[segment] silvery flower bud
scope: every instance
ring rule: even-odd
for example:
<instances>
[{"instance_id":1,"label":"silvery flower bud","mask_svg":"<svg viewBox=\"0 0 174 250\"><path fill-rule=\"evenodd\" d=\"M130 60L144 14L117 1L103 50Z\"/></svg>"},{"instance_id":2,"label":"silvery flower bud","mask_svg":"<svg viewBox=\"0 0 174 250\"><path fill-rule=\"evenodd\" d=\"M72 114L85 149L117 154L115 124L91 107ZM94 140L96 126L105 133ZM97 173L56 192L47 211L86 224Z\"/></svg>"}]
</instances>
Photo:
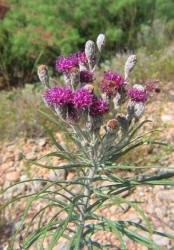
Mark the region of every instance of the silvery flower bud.
<instances>
[{"instance_id":1,"label":"silvery flower bud","mask_svg":"<svg viewBox=\"0 0 174 250\"><path fill-rule=\"evenodd\" d=\"M125 64L125 78L127 81L130 72L132 71L135 66L137 62L137 58L136 55L130 55L127 60Z\"/></svg>"},{"instance_id":2,"label":"silvery flower bud","mask_svg":"<svg viewBox=\"0 0 174 250\"><path fill-rule=\"evenodd\" d=\"M85 54L88 61L91 62L95 54L95 45L94 41L90 40L88 40L85 45Z\"/></svg>"},{"instance_id":3,"label":"silvery flower bud","mask_svg":"<svg viewBox=\"0 0 174 250\"><path fill-rule=\"evenodd\" d=\"M48 69L46 65L40 65L38 68L37 73L40 80L45 86L45 87L50 88L49 84L49 80Z\"/></svg>"},{"instance_id":4,"label":"silvery flower bud","mask_svg":"<svg viewBox=\"0 0 174 250\"><path fill-rule=\"evenodd\" d=\"M134 111L135 101L132 101L131 98L128 102L127 109L128 115L127 113L127 118L130 122L131 120L132 119L134 115Z\"/></svg>"},{"instance_id":5,"label":"silvery flower bud","mask_svg":"<svg viewBox=\"0 0 174 250\"><path fill-rule=\"evenodd\" d=\"M101 52L102 48L104 47L105 41L105 35L101 33L101 34L98 35L96 43L97 43L98 50Z\"/></svg>"},{"instance_id":6,"label":"silvery flower bud","mask_svg":"<svg viewBox=\"0 0 174 250\"><path fill-rule=\"evenodd\" d=\"M76 90L77 87L80 83L80 72L81 71L77 70L75 71L71 73L70 72L71 86L73 90Z\"/></svg>"},{"instance_id":7,"label":"silvery flower bud","mask_svg":"<svg viewBox=\"0 0 174 250\"><path fill-rule=\"evenodd\" d=\"M120 107L121 103L121 94L118 92L117 92L115 97L113 99L114 106L114 110L118 111Z\"/></svg>"},{"instance_id":8,"label":"silvery flower bud","mask_svg":"<svg viewBox=\"0 0 174 250\"><path fill-rule=\"evenodd\" d=\"M69 73L64 72L63 74L64 80L66 84L66 85L70 86L71 82L70 76Z\"/></svg>"},{"instance_id":9,"label":"silvery flower bud","mask_svg":"<svg viewBox=\"0 0 174 250\"><path fill-rule=\"evenodd\" d=\"M110 106L112 102L113 98L112 96L108 96L106 93L102 93L101 96L104 101Z\"/></svg>"},{"instance_id":10,"label":"silvery flower bud","mask_svg":"<svg viewBox=\"0 0 174 250\"><path fill-rule=\"evenodd\" d=\"M145 103L143 102L136 102L134 106L134 114L135 122L137 122L142 116L144 112L145 108Z\"/></svg>"}]
</instances>

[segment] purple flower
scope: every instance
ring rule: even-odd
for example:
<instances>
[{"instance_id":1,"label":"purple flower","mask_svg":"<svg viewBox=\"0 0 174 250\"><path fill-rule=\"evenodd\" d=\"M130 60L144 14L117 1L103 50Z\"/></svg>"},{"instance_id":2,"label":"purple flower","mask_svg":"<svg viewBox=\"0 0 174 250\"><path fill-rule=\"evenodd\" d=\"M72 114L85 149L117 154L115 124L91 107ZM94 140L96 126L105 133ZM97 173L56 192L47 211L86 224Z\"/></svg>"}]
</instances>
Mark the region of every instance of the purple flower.
<instances>
[{"instance_id":1,"label":"purple flower","mask_svg":"<svg viewBox=\"0 0 174 250\"><path fill-rule=\"evenodd\" d=\"M150 79L148 80L144 83L144 85L146 90L148 94L153 94L154 92L159 93L160 91L160 89L158 85L159 81L155 79Z\"/></svg>"},{"instance_id":2,"label":"purple flower","mask_svg":"<svg viewBox=\"0 0 174 250\"><path fill-rule=\"evenodd\" d=\"M74 91L73 99L73 103L75 107L76 108L80 109L85 110L89 107L90 107L93 101L93 97L94 95L90 93L89 92L89 91L83 88L80 88L82 89L76 91L75 93Z\"/></svg>"},{"instance_id":3,"label":"purple flower","mask_svg":"<svg viewBox=\"0 0 174 250\"><path fill-rule=\"evenodd\" d=\"M78 61L79 63L83 63L88 62L88 61L86 57L85 52L81 52L83 53L78 52L77 55Z\"/></svg>"},{"instance_id":4,"label":"purple flower","mask_svg":"<svg viewBox=\"0 0 174 250\"><path fill-rule=\"evenodd\" d=\"M72 91L68 88L67 87L61 88L57 86L54 87L49 90L45 91L44 95L43 96L46 101L52 106L61 106L67 104L72 103L73 96Z\"/></svg>"},{"instance_id":5,"label":"purple flower","mask_svg":"<svg viewBox=\"0 0 174 250\"><path fill-rule=\"evenodd\" d=\"M107 103L101 99L95 99L94 97L92 105L90 107L90 115L93 116L102 116L104 113L109 111L109 107Z\"/></svg>"},{"instance_id":6,"label":"purple flower","mask_svg":"<svg viewBox=\"0 0 174 250\"><path fill-rule=\"evenodd\" d=\"M94 79L93 74L92 72L85 70L84 71L80 71L80 82L82 83L86 82L85 83L93 82Z\"/></svg>"},{"instance_id":7,"label":"purple flower","mask_svg":"<svg viewBox=\"0 0 174 250\"><path fill-rule=\"evenodd\" d=\"M109 96L114 96L116 93L118 88L120 87L125 88L127 86L123 77L116 72L113 72L109 71L104 73L103 80L100 82L99 87L103 93L107 93L105 94Z\"/></svg>"},{"instance_id":8,"label":"purple flower","mask_svg":"<svg viewBox=\"0 0 174 250\"><path fill-rule=\"evenodd\" d=\"M70 57L66 57L62 56L62 58L58 60L56 60L56 70L59 71L65 72L68 73L72 68L77 67L78 63L78 59L76 54L74 54Z\"/></svg>"},{"instance_id":9,"label":"purple flower","mask_svg":"<svg viewBox=\"0 0 174 250\"><path fill-rule=\"evenodd\" d=\"M146 92L141 90L139 90L136 88L130 88L128 91L128 95L130 96L131 100L136 101L140 101L145 102L147 97Z\"/></svg>"}]
</instances>

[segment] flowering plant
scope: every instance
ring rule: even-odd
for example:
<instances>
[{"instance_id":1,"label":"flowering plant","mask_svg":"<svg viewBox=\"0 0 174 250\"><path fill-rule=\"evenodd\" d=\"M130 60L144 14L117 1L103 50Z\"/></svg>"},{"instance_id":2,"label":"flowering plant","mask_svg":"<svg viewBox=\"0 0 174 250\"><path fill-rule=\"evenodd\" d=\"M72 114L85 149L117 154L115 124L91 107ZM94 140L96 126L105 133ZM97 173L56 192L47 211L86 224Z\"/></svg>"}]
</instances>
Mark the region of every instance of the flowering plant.
<instances>
[{"instance_id":1,"label":"flowering plant","mask_svg":"<svg viewBox=\"0 0 174 250\"><path fill-rule=\"evenodd\" d=\"M44 243L47 237L50 239L48 249L52 249L59 244L59 240L65 239L65 249L120 249L120 247L127 249L126 243L123 237L126 236L132 240L151 249L166 249L155 242L139 233L135 232L134 228L138 228L140 231L160 235L174 239L173 236L153 230L147 217L134 201L127 200L121 196L121 194L134 188L139 185L174 185L170 180L164 180L170 176L164 176L148 177L140 179L127 177L123 178L115 173L114 169L134 169L137 167L131 166L122 166L119 162L119 158L128 152L142 145L149 144L153 144L153 142L144 138L147 133L140 135L135 134L150 120L145 120L137 124L144 112L146 101L149 95L148 89L153 90L150 87L146 88L140 84L136 84L132 87L129 86L129 75L135 66L137 60L135 55L129 56L125 66L125 78L116 72L109 71L104 73L103 78L98 86L102 94L96 94L96 87L93 83L95 80L94 73L97 67L105 41L105 34L100 34L97 38L97 45L98 51L97 56L95 50L95 43L90 40L86 42L84 53L76 53L69 57L63 57L56 62L56 69L64 74L65 86L61 88L60 84L51 88L49 78L47 66L41 65L38 69L38 76L47 89L42 96L45 103L59 118L58 120L41 111L46 117L57 125L70 139L74 146L71 152L67 151L56 139L50 129L45 124L44 126L51 138L57 149L43 157L55 157L66 160L68 163L57 166L43 164L38 161L30 161L31 163L44 168L53 169L53 171L63 169L67 170L73 168L76 172L76 176L71 180L50 181L44 180L48 184L40 191L33 194L25 213L23 222L27 216L30 206L33 200L42 199L46 199L49 203L40 209L33 217L30 224L27 229L22 241L20 249L28 249L32 244L36 243L38 249L44 249ZM145 224L139 224L129 220L113 220L101 214L101 208L114 205L122 206L123 204L127 204L134 209L144 220ZM95 234L99 231L108 231L116 234L117 241L103 244L100 240L95 240ZM57 210L53 217L49 219L47 225L42 224L42 217L46 215L46 211L49 206L55 206ZM29 233L30 226L37 216L40 218L38 229L31 233ZM80 186L79 194L75 193L74 189L76 185ZM10 249L14 249L14 239ZM21 225L16 234L20 231Z\"/></svg>"}]
</instances>

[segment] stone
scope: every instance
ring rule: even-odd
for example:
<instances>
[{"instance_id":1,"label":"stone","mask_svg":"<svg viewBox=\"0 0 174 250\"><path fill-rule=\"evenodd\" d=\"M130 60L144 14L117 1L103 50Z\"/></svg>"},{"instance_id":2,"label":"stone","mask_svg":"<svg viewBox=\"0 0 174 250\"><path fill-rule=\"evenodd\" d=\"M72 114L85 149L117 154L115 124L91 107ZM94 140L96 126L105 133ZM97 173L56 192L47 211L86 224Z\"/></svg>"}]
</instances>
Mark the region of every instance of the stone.
<instances>
[{"instance_id":1,"label":"stone","mask_svg":"<svg viewBox=\"0 0 174 250\"><path fill-rule=\"evenodd\" d=\"M13 172L8 172L5 177L6 180L10 181L14 182L12 181L17 181L19 179L20 175L20 173L15 171L11 171Z\"/></svg>"},{"instance_id":2,"label":"stone","mask_svg":"<svg viewBox=\"0 0 174 250\"><path fill-rule=\"evenodd\" d=\"M67 249L67 245L64 243L62 244L55 249L57 250L66 250Z\"/></svg>"},{"instance_id":3,"label":"stone","mask_svg":"<svg viewBox=\"0 0 174 250\"><path fill-rule=\"evenodd\" d=\"M53 171L54 170L50 171L49 178L50 180L54 181L58 181L65 180L66 175L66 171L63 169L56 170L58 169L55 170Z\"/></svg>"},{"instance_id":4,"label":"stone","mask_svg":"<svg viewBox=\"0 0 174 250\"><path fill-rule=\"evenodd\" d=\"M124 213L128 211L131 206L128 204L126 203L120 206L122 207Z\"/></svg>"},{"instance_id":5,"label":"stone","mask_svg":"<svg viewBox=\"0 0 174 250\"><path fill-rule=\"evenodd\" d=\"M39 146L39 147L43 148L45 145L46 147L46 145L48 142L48 138L42 138L37 141L37 142Z\"/></svg>"},{"instance_id":6,"label":"stone","mask_svg":"<svg viewBox=\"0 0 174 250\"><path fill-rule=\"evenodd\" d=\"M142 221L141 218L135 215L131 215L133 216L130 216L129 220L133 222L138 224L139 223Z\"/></svg>"},{"instance_id":7,"label":"stone","mask_svg":"<svg viewBox=\"0 0 174 250\"><path fill-rule=\"evenodd\" d=\"M20 151L18 151L15 156L15 161L19 161L23 159L23 153Z\"/></svg>"},{"instance_id":8,"label":"stone","mask_svg":"<svg viewBox=\"0 0 174 250\"><path fill-rule=\"evenodd\" d=\"M155 243L156 243L161 246L168 246L170 243L170 239L165 237L163 237L159 235L153 235L153 237L152 237Z\"/></svg>"},{"instance_id":9,"label":"stone","mask_svg":"<svg viewBox=\"0 0 174 250\"><path fill-rule=\"evenodd\" d=\"M163 191L159 191L159 193L157 195L158 199L160 199L162 201L174 202L174 190L165 190Z\"/></svg>"}]
</instances>

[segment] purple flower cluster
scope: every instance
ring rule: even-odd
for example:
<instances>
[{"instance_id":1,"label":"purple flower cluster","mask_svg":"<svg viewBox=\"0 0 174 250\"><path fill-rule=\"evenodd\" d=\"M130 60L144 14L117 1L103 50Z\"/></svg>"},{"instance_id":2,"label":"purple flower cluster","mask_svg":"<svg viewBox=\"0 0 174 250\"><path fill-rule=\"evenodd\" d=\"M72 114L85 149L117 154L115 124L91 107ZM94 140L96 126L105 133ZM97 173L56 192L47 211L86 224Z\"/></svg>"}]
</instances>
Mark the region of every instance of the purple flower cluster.
<instances>
[{"instance_id":1,"label":"purple flower cluster","mask_svg":"<svg viewBox=\"0 0 174 250\"><path fill-rule=\"evenodd\" d=\"M90 115L95 117L96 116L101 116L105 113L109 111L109 107L107 103L101 99L95 99L94 97L92 105L90 107Z\"/></svg>"},{"instance_id":2,"label":"purple flower cluster","mask_svg":"<svg viewBox=\"0 0 174 250\"><path fill-rule=\"evenodd\" d=\"M103 80L100 82L99 87L103 93L107 93L105 94L109 96L114 96L116 93L118 88L120 87L125 88L127 86L123 77L116 72L113 72L109 71L104 73Z\"/></svg>"},{"instance_id":3,"label":"purple flower cluster","mask_svg":"<svg viewBox=\"0 0 174 250\"><path fill-rule=\"evenodd\" d=\"M116 72L108 71L109 72L104 72L104 79L107 80L114 81L116 85L116 86L120 86L125 87L127 86L123 77Z\"/></svg>"},{"instance_id":4,"label":"purple flower cluster","mask_svg":"<svg viewBox=\"0 0 174 250\"><path fill-rule=\"evenodd\" d=\"M66 57L62 56L61 59L57 60L56 61L56 70L59 71L63 72L68 73L72 70L70 69L77 67L79 63L83 63L87 62L87 58L86 57L85 52L80 53L79 51L78 53L74 53L72 56L68 57Z\"/></svg>"},{"instance_id":5,"label":"purple flower cluster","mask_svg":"<svg viewBox=\"0 0 174 250\"><path fill-rule=\"evenodd\" d=\"M50 104L48 105L55 106L61 106L72 102L73 100L73 95L72 91L68 88L67 87L61 88L57 86L53 87L52 89L45 91L44 96L43 96L45 100Z\"/></svg>"},{"instance_id":6,"label":"purple flower cluster","mask_svg":"<svg viewBox=\"0 0 174 250\"><path fill-rule=\"evenodd\" d=\"M94 79L93 74L92 72L85 70L84 71L80 71L80 82L82 83L86 83L93 82Z\"/></svg>"},{"instance_id":7,"label":"purple flower cluster","mask_svg":"<svg viewBox=\"0 0 174 250\"><path fill-rule=\"evenodd\" d=\"M85 52L80 53L79 51L77 54L78 62L80 63L84 63L88 62L87 58L86 57Z\"/></svg>"},{"instance_id":8,"label":"purple flower cluster","mask_svg":"<svg viewBox=\"0 0 174 250\"><path fill-rule=\"evenodd\" d=\"M62 56L62 58L58 60L56 60L56 70L59 71L66 72L67 74L70 70L78 65L78 59L76 54L74 54L70 57L66 57Z\"/></svg>"},{"instance_id":9,"label":"purple flower cluster","mask_svg":"<svg viewBox=\"0 0 174 250\"><path fill-rule=\"evenodd\" d=\"M151 79L147 80L144 84L145 88L147 92L147 93L152 94L155 92L158 93L160 92L160 89L158 85L159 81L155 79Z\"/></svg>"},{"instance_id":10,"label":"purple flower cluster","mask_svg":"<svg viewBox=\"0 0 174 250\"><path fill-rule=\"evenodd\" d=\"M43 98L44 96L44 98L50 106L56 107L66 105L68 109L68 115L71 120L76 120L78 115L77 114L77 110L79 109L84 111L88 109L89 108L91 117L92 116L101 116L110 109L107 103L101 99L97 99L97 98L94 94L90 93L87 89L83 88L80 89L74 92L73 92L68 88L67 87L61 88L57 86L56 86L51 89L46 91L45 92Z\"/></svg>"},{"instance_id":11,"label":"purple flower cluster","mask_svg":"<svg viewBox=\"0 0 174 250\"><path fill-rule=\"evenodd\" d=\"M85 110L90 107L93 102L93 94L89 93L89 91L83 88L80 89L75 92L74 91L73 99L73 103L75 107L75 108L83 110Z\"/></svg>"},{"instance_id":12,"label":"purple flower cluster","mask_svg":"<svg viewBox=\"0 0 174 250\"><path fill-rule=\"evenodd\" d=\"M136 101L140 101L145 102L147 98L147 95L145 91L138 90L137 88L130 88L128 91L128 95L130 96L131 100Z\"/></svg>"}]
</instances>

